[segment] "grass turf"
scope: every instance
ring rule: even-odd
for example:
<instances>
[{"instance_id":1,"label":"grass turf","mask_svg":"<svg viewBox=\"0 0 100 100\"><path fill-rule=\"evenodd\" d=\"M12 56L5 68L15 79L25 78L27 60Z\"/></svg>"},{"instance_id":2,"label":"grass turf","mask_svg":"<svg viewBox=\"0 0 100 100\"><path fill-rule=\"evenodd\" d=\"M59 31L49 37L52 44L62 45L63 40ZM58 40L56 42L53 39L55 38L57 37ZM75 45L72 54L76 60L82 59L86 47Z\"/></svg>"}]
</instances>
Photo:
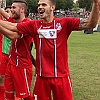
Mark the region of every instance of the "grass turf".
<instances>
[{"instance_id":1,"label":"grass turf","mask_svg":"<svg viewBox=\"0 0 100 100\"><path fill-rule=\"evenodd\" d=\"M68 42L69 52L69 68L72 80L73 86L73 100L100 100L100 33L96 32L92 34L84 34L84 32L82 31L80 32L72 32L72 33L69 38Z\"/></svg>"}]
</instances>

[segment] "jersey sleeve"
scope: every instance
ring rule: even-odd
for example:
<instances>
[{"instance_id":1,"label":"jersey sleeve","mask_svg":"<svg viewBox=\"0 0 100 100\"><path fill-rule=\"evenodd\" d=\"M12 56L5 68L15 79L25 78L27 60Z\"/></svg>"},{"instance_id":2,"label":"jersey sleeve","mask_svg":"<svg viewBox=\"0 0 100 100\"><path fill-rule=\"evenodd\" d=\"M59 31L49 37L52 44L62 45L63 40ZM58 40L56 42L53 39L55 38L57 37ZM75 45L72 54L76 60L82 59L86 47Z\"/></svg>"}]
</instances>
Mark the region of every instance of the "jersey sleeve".
<instances>
[{"instance_id":1,"label":"jersey sleeve","mask_svg":"<svg viewBox=\"0 0 100 100\"><path fill-rule=\"evenodd\" d=\"M68 17L70 18L65 19L65 21L67 25L68 28L69 26L70 31L79 30L80 18L74 18Z\"/></svg>"},{"instance_id":2,"label":"jersey sleeve","mask_svg":"<svg viewBox=\"0 0 100 100\"><path fill-rule=\"evenodd\" d=\"M80 18L73 18L72 21L72 29L75 30L79 30Z\"/></svg>"},{"instance_id":3,"label":"jersey sleeve","mask_svg":"<svg viewBox=\"0 0 100 100\"><path fill-rule=\"evenodd\" d=\"M34 32L34 21L26 21L28 22L17 23L17 27L19 35L20 34L28 34L32 36L33 36Z\"/></svg>"},{"instance_id":4,"label":"jersey sleeve","mask_svg":"<svg viewBox=\"0 0 100 100\"><path fill-rule=\"evenodd\" d=\"M6 20L13 23L16 23L16 20L11 17L10 17Z\"/></svg>"}]
</instances>

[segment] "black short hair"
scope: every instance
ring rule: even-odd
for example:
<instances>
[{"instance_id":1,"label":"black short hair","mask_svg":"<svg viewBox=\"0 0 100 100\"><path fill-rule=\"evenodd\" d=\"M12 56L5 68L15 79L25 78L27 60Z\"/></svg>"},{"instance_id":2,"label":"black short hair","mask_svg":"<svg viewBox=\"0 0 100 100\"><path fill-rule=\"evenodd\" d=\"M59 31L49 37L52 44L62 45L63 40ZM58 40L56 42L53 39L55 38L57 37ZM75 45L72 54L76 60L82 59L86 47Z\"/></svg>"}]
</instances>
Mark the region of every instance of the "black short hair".
<instances>
[{"instance_id":1,"label":"black short hair","mask_svg":"<svg viewBox=\"0 0 100 100\"><path fill-rule=\"evenodd\" d=\"M27 7L27 5L28 5L26 1L24 0L13 0L13 2L11 3L17 2L21 3L25 3Z\"/></svg>"},{"instance_id":2,"label":"black short hair","mask_svg":"<svg viewBox=\"0 0 100 100\"><path fill-rule=\"evenodd\" d=\"M5 9L6 11L7 8L11 9L11 6L6 6Z\"/></svg>"},{"instance_id":3,"label":"black short hair","mask_svg":"<svg viewBox=\"0 0 100 100\"><path fill-rule=\"evenodd\" d=\"M25 16L27 14L28 6L27 2L24 0L13 0L12 4L13 3L20 3L22 4L18 5L22 7L23 6L25 10L24 14L25 12Z\"/></svg>"}]
</instances>

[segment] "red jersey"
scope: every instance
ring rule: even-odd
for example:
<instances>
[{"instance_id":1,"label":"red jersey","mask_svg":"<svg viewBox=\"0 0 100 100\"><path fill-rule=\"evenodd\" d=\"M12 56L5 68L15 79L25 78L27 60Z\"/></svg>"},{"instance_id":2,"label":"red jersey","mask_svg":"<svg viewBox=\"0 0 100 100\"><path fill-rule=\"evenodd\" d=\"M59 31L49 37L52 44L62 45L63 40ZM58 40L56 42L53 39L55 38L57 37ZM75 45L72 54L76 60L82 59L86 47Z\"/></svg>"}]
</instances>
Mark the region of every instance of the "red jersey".
<instances>
[{"instance_id":1,"label":"red jersey","mask_svg":"<svg viewBox=\"0 0 100 100\"><path fill-rule=\"evenodd\" d=\"M0 34L0 64L1 64L2 52L2 34Z\"/></svg>"},{"instance_id":2,"label":"red jersey","mask_svg":"<svg viewBox=\"0 0 100 100\"><path fill-rule=\"evenodd\" d=\"M0 34L0 64L1 64L2 52L2 34ZM2 16L0 14L0 20L2 20Z\"/></svg>"},{"instance_id":3,"label":"red jersey","mask_svg":"<svg viewBox=\"0 0 100 100\"><path fill-rule=\"evenodd\" d=\"M41 76L48 77L64 77L69 74L68 65L68 54L67 41L70 34L73 30L78 30L79 26L80 20L79 18L54 18L54 20L50 23L46 23L46 24L41 21L43 20L38 20L36 21L34 20L27 22L23 24L17 24L17 29L18 27L19 34L28 34L32 36L33 37L36 48L36 73ZM38 30L42 30L43 29L56 29L57 31L57 38L39 38L39 34ZM54 33L50 31L49 33ZM42 33L45 34L45 32ZM51 35L52 37L52 34Z\"/></svg>"},{"instance_id":4,"label":"red jersey","mask_svg":"<svg viewBox=\"0 0 100 100\"><path fill-rule=\"evenodd\" d=\"M32 40L32 36L31 38L28 34L21 34L21 38L20 38L13 40L12 41L11 49L10 54L10 61L9 62L13 65L15 65L19 67L25 68L32 67L32 63L30 55L30 44ZM11 16L8 21L13 22L15 22L15 20L11 19ZM21 22L25 22L30 20L26 18Z\"/></svg>"}]
</instances>

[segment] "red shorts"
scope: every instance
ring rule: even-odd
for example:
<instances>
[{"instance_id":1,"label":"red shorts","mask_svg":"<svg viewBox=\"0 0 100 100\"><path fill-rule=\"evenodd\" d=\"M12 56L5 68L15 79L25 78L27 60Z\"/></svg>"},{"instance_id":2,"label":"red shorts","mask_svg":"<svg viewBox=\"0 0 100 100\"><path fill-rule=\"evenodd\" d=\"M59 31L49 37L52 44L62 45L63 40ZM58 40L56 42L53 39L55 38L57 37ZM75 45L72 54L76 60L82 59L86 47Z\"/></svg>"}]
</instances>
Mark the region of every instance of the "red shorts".
<instances>
[{"instance_id":1,"label":"red shorts","mask_svg":"<svg viewBox=\"0 0 100 100\"><path fill-rule=\"evenodd\" d=\"M2 53L2 57L0 69L0 75L5 75L6 68L8 63L9 55L5 54Z\"/></svg>"},{"instance_id":2,"label":"red shorts","mask_svg":"<svg viewBox=\"0 0 100 100\"><path fill-rule=\"evenodd\" d=\"M34 96L34 100L51 100L51 98L53 97L54 100L72 100L72 89L71 82L69 76L68 77L64 77L52 78L48 77L50 78L46 77L42 77L38 76L36 78L33 94ZM51 90L52 92L52 96L51 95Z\"/></svg>"},{"instance_id":3,"label":"red shorts","mask_svg":"<svg viewBox=\"0 0 100 100\"><path fill-rule=\"evenodd\" d=\"M29 96L30 94L30 89L32 78L32 67L26 68L22 68L14 66L15 65L8 64L7 67L5 75L5 87L7 91L15 91L17 97L24 98Z\"/></svg>"}]
</instances>

